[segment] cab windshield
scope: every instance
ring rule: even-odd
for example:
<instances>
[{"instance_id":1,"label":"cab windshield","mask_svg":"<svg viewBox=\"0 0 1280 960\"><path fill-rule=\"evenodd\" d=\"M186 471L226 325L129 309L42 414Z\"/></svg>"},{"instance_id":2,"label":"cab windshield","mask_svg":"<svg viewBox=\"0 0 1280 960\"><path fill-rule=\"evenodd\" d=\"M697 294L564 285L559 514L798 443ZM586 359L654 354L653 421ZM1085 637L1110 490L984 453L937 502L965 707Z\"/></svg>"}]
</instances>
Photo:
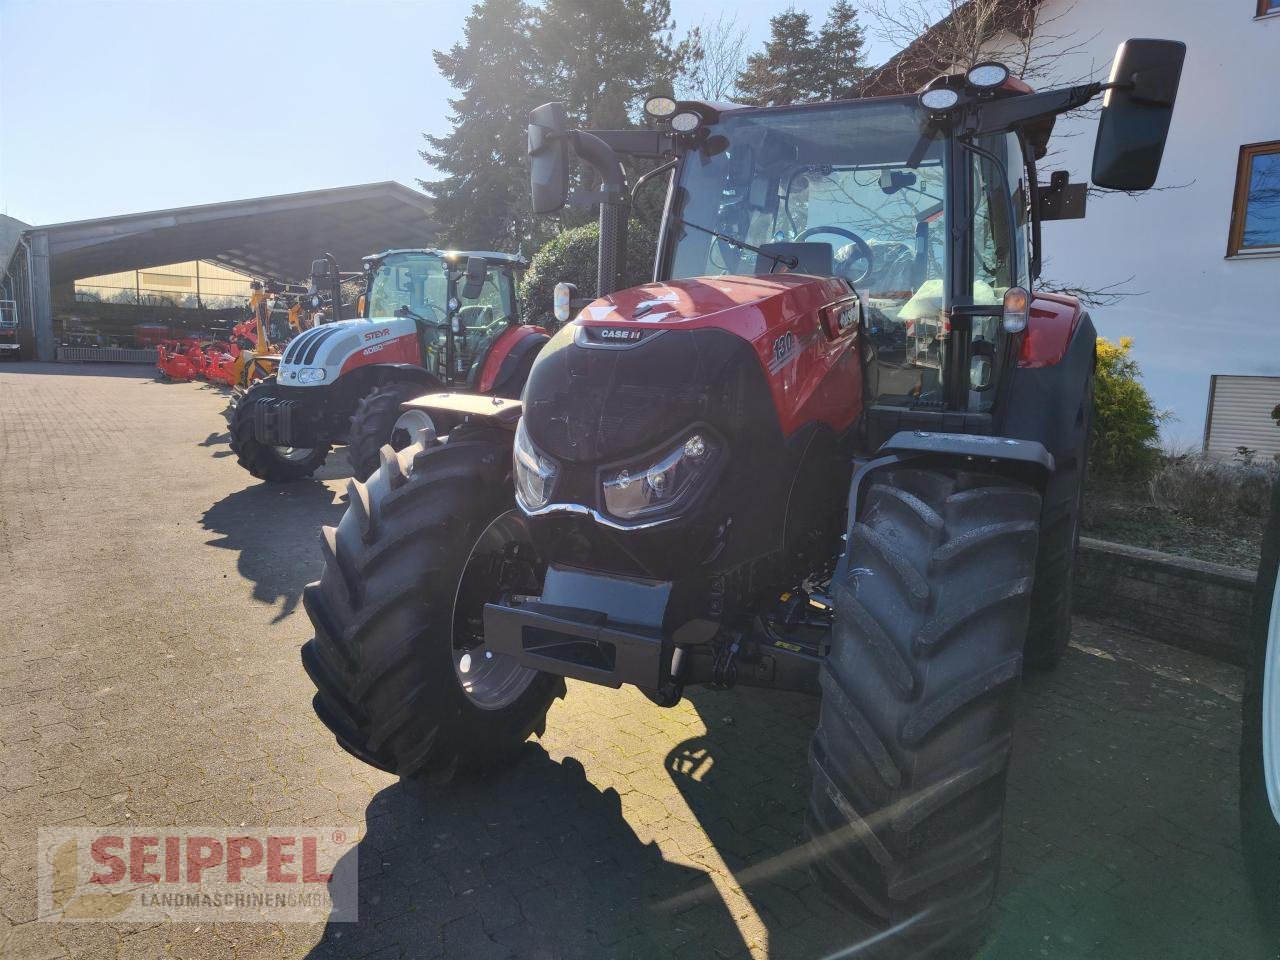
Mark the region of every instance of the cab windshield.
<instances>
[{"instance_id":1,"label":"cab windshield","mask_svg":"<svg viewBox=\"0 0 1280 960\"><path fill-rule=\"evenodd\" d=\"M392 317L401 306L406 306L414 313L430 321L444 323L448 284L445 263L438 255L422 252L406 252L387 255L379 264L370 281L368 300L368 314L370 318Z\"/></svg>"},{"instance_id":2,"label":"cab windshield","mask_svg":"<svg viewBox=\"0 0 1280 960\"><path fill-rule=\"evenodd\" d=\"M677 214L682 220L758 246L783 245L802 260L798 270L823 265L830 254L833 274L847 277L872 296L898 300L943 275L944 174L942 140L922 139L922 117L914 103L893 100L735 112L711 128L709 142L724 148L691 153L683 165ZM767 273L777 269L774 260L729 245L691 226L678 226L671 275L676 278L734 273ZM815 249L793 249L800 242Z\"/></svg>"},{"instance_id":3,"label":"cab windshield","mask_svg":"<svg viewBox=\"0 0 1280 960\"><path fill-rule=\"evenodd\" d=\"M711 128L707 147L686 156L674 200L669 264L671 278L776 272L782 270L845 277L868 299L868 331L878 350L879 393L910 402L937 398L942 361L941 319L946 258L945 142L925 135L922 114L914 101L896 99L732 112ZM763 248L764 254L737 248L707 230ZM797 259L795 268L773 259L770 254Z\"/></svg>"}]
</instances>

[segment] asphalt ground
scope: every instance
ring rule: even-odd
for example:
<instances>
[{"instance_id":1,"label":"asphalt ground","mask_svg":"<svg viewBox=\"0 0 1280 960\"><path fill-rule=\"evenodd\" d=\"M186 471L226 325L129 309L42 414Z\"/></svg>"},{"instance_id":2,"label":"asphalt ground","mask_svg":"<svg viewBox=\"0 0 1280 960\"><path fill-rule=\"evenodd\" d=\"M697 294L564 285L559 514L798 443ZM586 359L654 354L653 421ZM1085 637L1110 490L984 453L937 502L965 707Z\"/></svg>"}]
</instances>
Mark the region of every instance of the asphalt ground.
<instances>
[{"instance_id":1,"label":"asphalt ground","mask_svg":"<svg viewBox=\"0 0 1280 960\"><path fill-rule=\"evenodd\" d=\"M303 586L319 574L318 528L342 515L346 471L337 455L317 480L282 488L259 484L238 467L225 442L224 394L205 385L156 383L145 368L25 364L0 367L0 949L2 957L821 957L845 954L869 933L817 890L807 871L802 819L809 783L806 754L817 705L805 697L748 690L693 694L674 710L660 710L638 693L574 684L515 767L484 780L415 793L341 752L314 716L297 650L310 633L300 602ZM1256 925L1240 856L1236 809L1240 674L1235 668L1078 619L1071 650L1056 672L1026 677L1020 697L1002 875L993 933L981 956L992 958L1258 958L1271 956ZM226 827L350 823L360 831L358 923L57 923L36 920L36 834L38 827L222 824Z\"/></svg>"}]
</instances>

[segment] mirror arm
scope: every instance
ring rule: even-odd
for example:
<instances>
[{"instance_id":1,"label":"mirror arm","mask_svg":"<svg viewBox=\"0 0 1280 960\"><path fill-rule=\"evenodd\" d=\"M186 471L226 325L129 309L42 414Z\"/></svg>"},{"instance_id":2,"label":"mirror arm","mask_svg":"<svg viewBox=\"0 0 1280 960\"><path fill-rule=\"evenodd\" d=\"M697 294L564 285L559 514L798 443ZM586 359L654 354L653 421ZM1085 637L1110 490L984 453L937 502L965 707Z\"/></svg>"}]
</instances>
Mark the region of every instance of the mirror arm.
<instances>
[{"instance_id":1,"label":"mirror arm","mask_svg":"<svg viewBox=\"0 0 1280 960\"><path fill-rule=\"evenodd\" d=\"M1102 92L1105 85L1100 82L1092 82L1087 84L981 103L976 108L976 118L971 128L964 132L974 136L1009 131L1022 124L1048 116L1054 116L1080 107L1088 103Z\"/></svg>"},{"instance_id":2,"label":"mirror arm","mask_svg":"<svg viewBox=\"0 0 1280 960\"><path fill-rule=\"evenodd\" d=\"M571 134L576 153L590 164L602 177L602 191L616 201L627 196L627 185L620 159L612 146L593 132L583 131L575 131Z\"/></svg>"}]
</instances>

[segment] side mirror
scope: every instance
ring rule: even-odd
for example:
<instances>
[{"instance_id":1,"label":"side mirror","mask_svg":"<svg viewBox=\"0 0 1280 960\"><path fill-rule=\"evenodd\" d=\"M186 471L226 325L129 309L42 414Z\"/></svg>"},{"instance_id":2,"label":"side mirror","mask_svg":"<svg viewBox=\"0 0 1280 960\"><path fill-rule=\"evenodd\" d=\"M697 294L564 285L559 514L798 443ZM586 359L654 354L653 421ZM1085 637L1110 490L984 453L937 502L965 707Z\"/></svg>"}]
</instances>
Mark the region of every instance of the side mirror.
<instances>
[{"instance_id":1,"label":"side mirror","mask_svg":"<svg viewBox=\"0 0 1280 960\"><path fill-rule=\"evenodd\" d=\"M568 123L563 103L553 102L535 108L529 116L527 153L530 159L530 177L533 212L540 215L553 213L563 208L566 202L569 188Z\"/></svg>"},{"instance_id":2,"label":"side mirror","mask_svg":"<svg viewBox=\"0 0 1280 960\"><path fill-rule=\"evenodd\" d=\"M1169 129L1186 50L1182 42L1154 39L1130 39L1119 46L1109 82L1117 85L1106 91L1098 128L1091 179L1099 187L1130 191L1151 189L1156 179Z\"/></svg>"},{"instance_id":3,"label":"side mirror","mask_svg":"<svg viewBox=\"0 0 1280 960\"><path fill-rule=\"evenodd\" d=\"M320 293L329 278L330 272L329 261L323 257L312 260L308 289L308 294L314 296Z\"/></svg>"},{"instance_id":4,"label":"side mirror","mask_svg":"<svg viewBox=\"0 0 1280 960\"><path fill-rule=\"evenodd\" d=\"M464 285L461 294L462 299L475 300L481 295L488 271L487 258L480 256L472 256L467 259Z\"/></svg>"}]
</instances>

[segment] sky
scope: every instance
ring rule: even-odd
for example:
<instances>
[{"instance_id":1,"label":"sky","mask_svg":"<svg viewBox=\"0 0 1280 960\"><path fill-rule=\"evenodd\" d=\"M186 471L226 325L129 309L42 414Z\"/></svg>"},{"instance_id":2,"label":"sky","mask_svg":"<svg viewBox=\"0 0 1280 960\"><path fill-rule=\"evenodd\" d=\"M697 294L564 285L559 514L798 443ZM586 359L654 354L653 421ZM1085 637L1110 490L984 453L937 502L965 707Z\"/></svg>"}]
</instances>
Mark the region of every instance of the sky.
<instances>
[{"instance_id":1,"label":"sky","mask_svg":"<svg viewBox=\"0 0 1280 960\"><path fill-rule=\"evenodd\" d=\"M432 169L418 156L422 133L447 133L450 87L437 73L430 53L460 40L468 0L255 0L0 0L0 211L30 224L41 224L385 180L416 186L415 178L432 179ZM754 48L764 44L770 16L792 5L823 20L829 0L760 0L749 7L720 0L671 0L678 33L735 8ZM869 59L878 63L892 52L873 40Z\"/></svg>"}]
</instances>

